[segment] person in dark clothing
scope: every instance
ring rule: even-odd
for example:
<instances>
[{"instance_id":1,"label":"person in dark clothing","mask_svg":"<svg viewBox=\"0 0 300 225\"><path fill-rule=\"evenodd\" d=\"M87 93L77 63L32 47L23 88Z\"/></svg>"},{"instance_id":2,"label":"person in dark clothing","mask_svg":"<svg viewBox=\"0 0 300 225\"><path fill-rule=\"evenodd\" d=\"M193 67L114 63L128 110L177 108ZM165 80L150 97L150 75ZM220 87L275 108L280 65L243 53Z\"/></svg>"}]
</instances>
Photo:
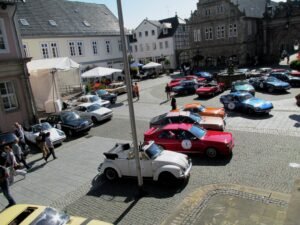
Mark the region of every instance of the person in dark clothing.
<instances>
[{"instance_id":1,"label":"person in dark clothing","mask_svg":"<svg viewBox=\"0 0 300 225\"><path fill-rule=\"evenodd\" d=\"M46 145L48 148L50 152L47 156L46 158L48 159L48 158L52 153L53 159L56 159L57 158L54 151L54 146L50 138L50 132L47 132L46 135L46 140L45 138L46 142Z\"/></svg>"},{"instance_id":2,"label":"person in dark clothing","mask_svg":"<svg viewBox=\"0 0 300 225\"><path fill-rule=\"evenodd\" d=\"M8 179L9 175L7 169L1 163L0 168L0 187L3 193L3 194L7 200L9 204L5 207L7 208L16 204L15 200L13 198L10 193L9 187L9 183Z\"/></svg>"},{"instance_id":3,"label":"person in dark clothing","mask_svg":"<svg viewBox=\"0 0 300 225\"><path fill-rule=\"evenodd\" d=\"M47 162L47 157L49 154L49 150L46 144L46 134L44 132L40 132L39 136L36 139L36 141L43 154L43 157L46 162Z\"/></svg>"},{"instance_id":4,"label":"person in dark clothing","mask_svg":"<svg viewBox=\"0 0 300 225\"><path fill-rule=\"evenodd\" d=\"M177 106L175 97L172 97L171 102L171 104L172 110L176 110Z\"/></svg>"},{"instance_id":5,"label":"person in dark clothing","mask_svg":"<svg viewBox=\"0 0 300 225\"><path fill-rule=\"evenodd\" d=\"M166 83L165 91L167 96L167 100L171 99L170 98L171 87L167 84Z\"/></svg>"}]
</instances>

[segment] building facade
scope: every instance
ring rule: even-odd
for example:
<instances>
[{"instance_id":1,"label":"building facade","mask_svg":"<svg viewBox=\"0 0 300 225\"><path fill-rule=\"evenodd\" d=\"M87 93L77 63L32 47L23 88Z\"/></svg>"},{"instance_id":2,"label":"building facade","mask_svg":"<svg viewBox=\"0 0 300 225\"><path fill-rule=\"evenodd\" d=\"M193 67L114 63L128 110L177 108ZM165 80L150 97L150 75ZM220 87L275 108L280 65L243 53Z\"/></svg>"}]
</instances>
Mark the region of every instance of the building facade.
<instances>
[{"instance_id":1,"label":"building facade","mask_svg":"<svg viewBox=\"0 0 300 225\"><path fill-rule=\"evenodd\" d=\"M34 104L32 101L32 96L26 66L28 59L23 56L21 48L21 41L18 32L18 24L14 17L17 4L12 1L4 1L0 0L0 74L0 132L7 132L13 130L12 126L15 122L19 122L20 124L27 125L33 122L35 118L35 113ZM24 3L17 3L18 5Z\"/></svg>"},{"instance_id":2,"label":"building facade","mask_svg":"<svg viewBox=\"0 0 300 225\"><path fill-rule=\"evenodd\" d=\"M287 55L291 55L298 51L296 45L299 49L300 37L300 1L287 1L286 3L282 2L275 6L269 3L268 2L266 14L265 12L263 31L264 31L264 58L266 63L278 63L281 59Z\"/></svg>"},{"instance_id":3,"label":"building facade","mask_svg":"<svg viewBox=\"0 0 300 225\"><path fill-rule=\"evenodd\" d=\"M230 59L232 61L237 65L252 65L257 63L258 59L262 54L263 39L262 34L262 19L265 11L266 1L262 0L200 0L197 4L197 8L192 14L187 24L189 28L190 36L190 46L189 50L190 58L194 65L201 66L225 67Z\"/></svg>"},{"instance_id":4,"label":"building facade","mask_svg":"<svg viewBox=\"0 0 300 225\"><path fill-rule=\"evenodd\" d=\"M102 4L98 4L78 2L74 2L63 0L38 0L27 0L25 5L19 6L17 12L18 22L20 26L23 46L25 54L33 59L38 59L58 57L68 57L82 65L82 70L86 70L93 67L100 66L118 68L123 69L122 47L121 42L119 24L118 20L106 6Z\"/></svg>"},{"instance_id":5,"label":"building facade","mask_svg":"<svg viewBox=\"0 0 300 225\"><path fill-rule=\"evenodd\" d=\"M186 25L184 20L182 20L177 16L165 19L157 21L145 19L140 24L133 32L130 41L130 51L133 58L141 63L145 64L151 61L163 63L165 59L169 60L170 64L170 68L176 68L178 65L178 58L176 55L176 49L186 48L185 46L188 42L188 33L185 27Z\"/></svg>"}]
</instances>

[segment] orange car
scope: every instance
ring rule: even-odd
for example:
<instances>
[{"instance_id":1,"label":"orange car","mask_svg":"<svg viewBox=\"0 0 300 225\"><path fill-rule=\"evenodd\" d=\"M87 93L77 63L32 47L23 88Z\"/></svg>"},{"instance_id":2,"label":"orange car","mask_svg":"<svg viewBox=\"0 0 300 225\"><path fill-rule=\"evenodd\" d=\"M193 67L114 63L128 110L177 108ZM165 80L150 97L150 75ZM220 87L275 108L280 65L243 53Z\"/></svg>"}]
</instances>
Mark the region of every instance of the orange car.
<instances>
[{"instance_id":1,"label":"orange car","mask_svg":"<svg viewBox=\"0 0 300 225\"><path fill-rule=\"evenodd\" d=\"M197 113L202 116L211 116L220 117L224 119L226 116L226 114L224 108L218 108L206 107L203 105L199 103L192 103L184 105L184 106L182 110L185 111L189 111L195 113Z\"/></svg>"}]
</instances>

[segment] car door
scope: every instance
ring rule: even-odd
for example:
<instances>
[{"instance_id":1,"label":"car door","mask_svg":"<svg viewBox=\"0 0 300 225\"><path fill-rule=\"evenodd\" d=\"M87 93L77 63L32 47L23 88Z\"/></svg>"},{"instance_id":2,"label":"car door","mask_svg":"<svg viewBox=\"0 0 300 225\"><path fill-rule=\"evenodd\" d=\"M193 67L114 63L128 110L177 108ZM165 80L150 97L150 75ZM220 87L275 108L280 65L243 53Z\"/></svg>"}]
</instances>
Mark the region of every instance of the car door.
<instances>
[{"instance_id":1,"label":"car door","mask_svg":"<svg viewBox=\"0 0 300 225\"><path fill-rule=\"evenodd\" d=\"M168 130L163 130L158 136L157 144L162 146L165 149L173 151L177 151L181 149L178 147L179 141L175 132L176 131Z\"/></svg>"},{"instance_id":2,"label":"car door","mask_svg":"<svg viewBox=\"0 0 300 225\"><path fill-rule=\"evenodd\" d=\"M179 130L179 133L181 141L182 152L185 153L200 153L202 154L205 150L205 146L202 142L201 139L198 138L187 130Z\"/></svg>"},{"instance_id":3,"label":"car door","mask_svg":"<svg viewBox=\"0 0 300 225\"><path fill-rule=\"evenodd\" d=\"M148 158L144 152L139 152L140 162L141 171L142 177L153 177L152 160ZM132 157L128 160L127 161L127 165L128 171L123 167L122 167L122 174L125 176L130 176L137 177L136 162L134 153L132 151ZM123 169L123 168L124 168L124 172Z\"/></svg>"}]
</instances>

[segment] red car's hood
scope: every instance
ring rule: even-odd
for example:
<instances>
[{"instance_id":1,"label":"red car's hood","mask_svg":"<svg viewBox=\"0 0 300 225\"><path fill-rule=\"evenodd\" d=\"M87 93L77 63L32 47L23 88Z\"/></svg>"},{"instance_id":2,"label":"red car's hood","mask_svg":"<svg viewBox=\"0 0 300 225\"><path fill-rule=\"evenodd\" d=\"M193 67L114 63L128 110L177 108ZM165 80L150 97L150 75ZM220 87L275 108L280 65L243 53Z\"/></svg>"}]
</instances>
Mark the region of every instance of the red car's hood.
<instances>
[{"instance_id":1,"label":"red car's hood","mask_svg":"<svg viewBox=\"0 0 300 225\"><path fill-rule=\"evenodd\" d=\"M228 132L226 132L212 131L208 130L206 134L202 139L203 141L216 142L224 143L226 144L231 142L232 140L232 134Z\"/></svg>"},{"instance_id":2,"label":"red car's hood","mask_svg":"<svg viewBox=\"0 0 300 225\"><path fill-rule=\"evenodd\" d=\"M200 88L199 88L195 91L198 92L210 92L214 89L211 87L202 87Z\"/></svg>"},{"instance_id":3,"label":"red car's hood","mask_svg":"<svg viewBox=\"0 0 300 225\"><path fill-rule=\"evenodd\" d=\"M180 85L180 81L176 81L178 82L173 82L168 84L168 86L172 88L173 87Z\"/></svg>"}]
</instances>

